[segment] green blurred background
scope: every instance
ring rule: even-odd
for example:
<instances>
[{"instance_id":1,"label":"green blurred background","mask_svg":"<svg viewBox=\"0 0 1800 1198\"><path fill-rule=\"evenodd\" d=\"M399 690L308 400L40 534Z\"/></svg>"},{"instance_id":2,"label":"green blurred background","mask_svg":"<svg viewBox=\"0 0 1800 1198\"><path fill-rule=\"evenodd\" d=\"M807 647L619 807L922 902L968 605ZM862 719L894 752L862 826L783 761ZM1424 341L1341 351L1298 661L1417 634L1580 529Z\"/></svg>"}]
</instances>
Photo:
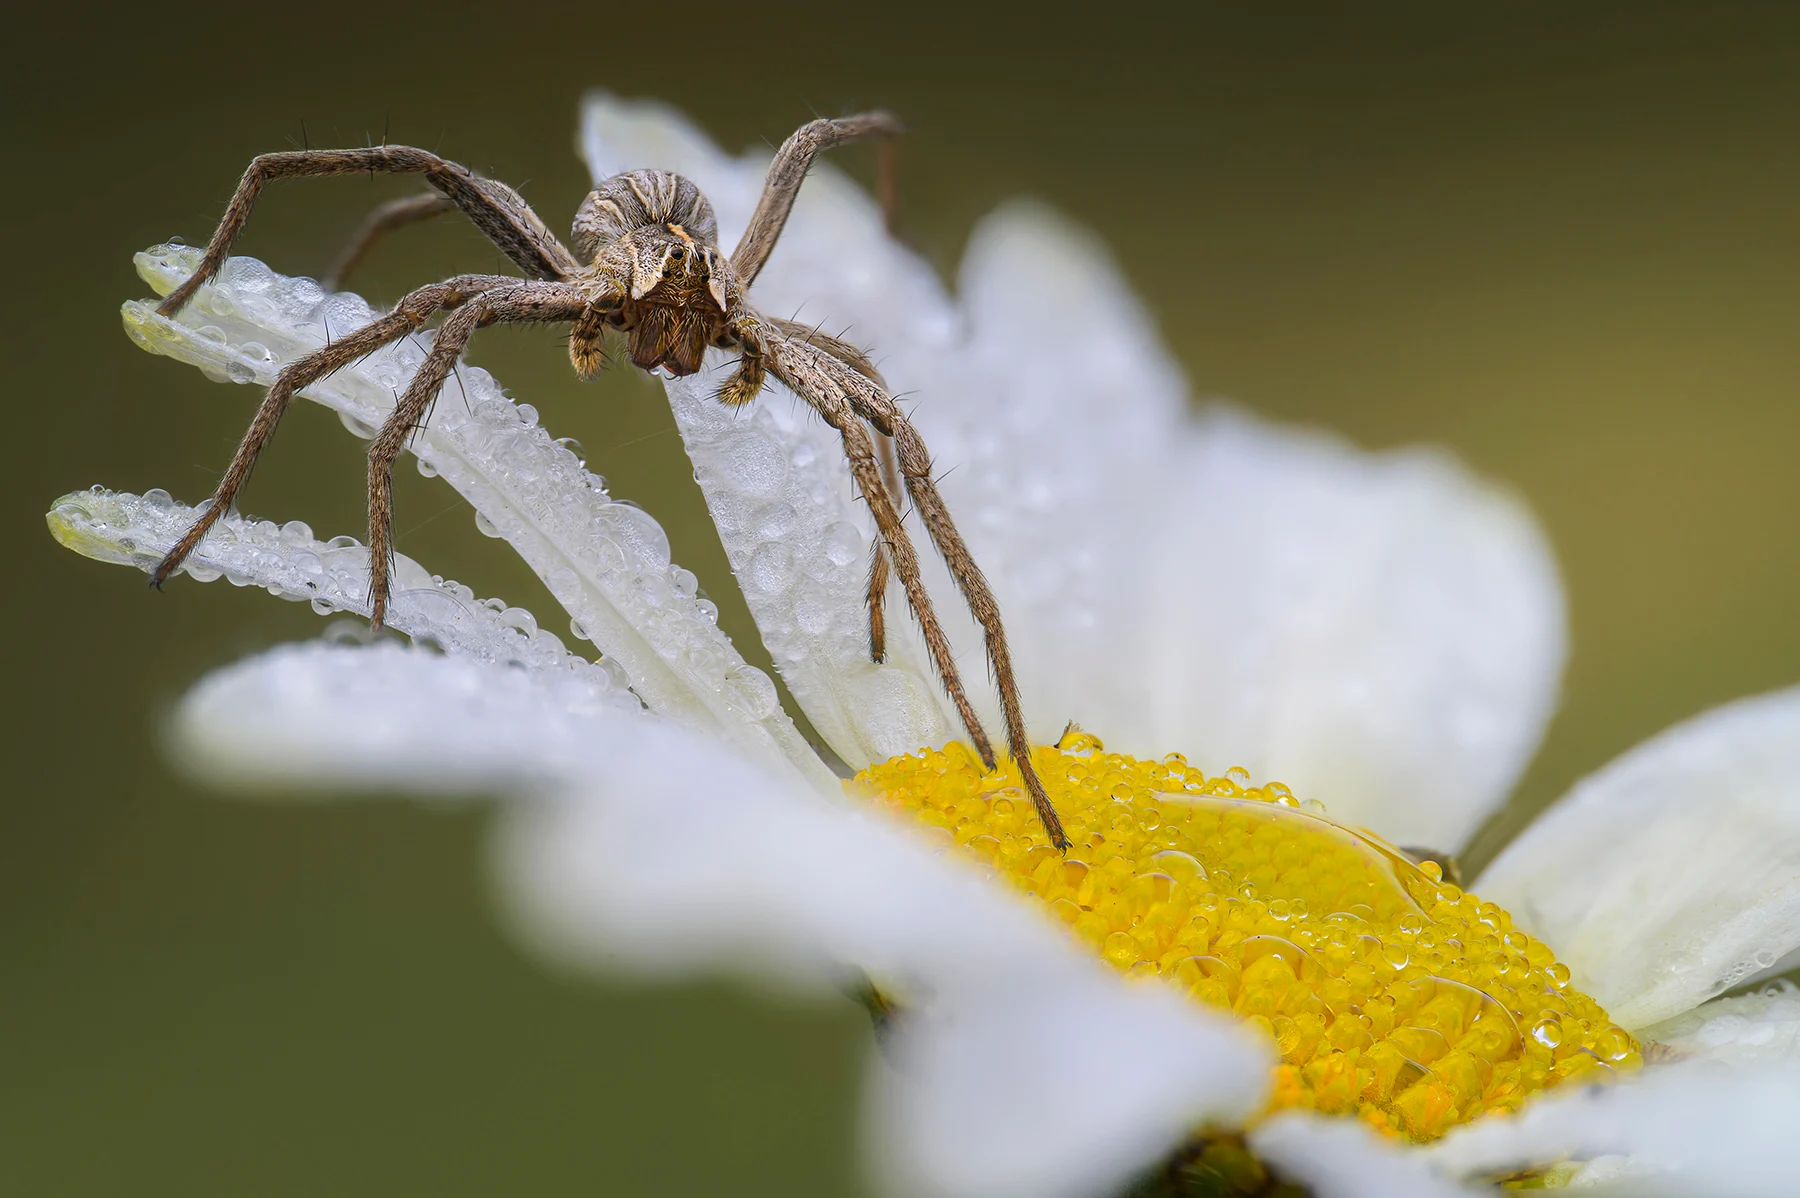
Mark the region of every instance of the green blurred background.
<instances>
[{"instance_id":1,"label":"green blurred background","mask_svg":"<svg viewBox=\"0 0 1800 1198\"><path fill-rule=\"evenodd\" d=\"M173 235L203 241L246 160L262 150L388 138L428 146L516 184L560 227L588 187L571 147L578 94L592 85L674 101L733 148L778 139L805 118L882 104L905 116L905 223L917 244L949 271L974 220L1005 196L1036 193L1105 233L1201 395L1235 395L1271 417L1326 423L1371 446L1438 441L1526 495L1554 539L1570 594L1574 647L1557 722L1512 805L1475 844L1476 865L1573 780L1654 731L1712 704L1800 679L1800 335L1800 5L1204 6L1005 19L972 6L484 5L141 6L112 18L70 4L8 19L5 335L15 428L0 488L7 561L9 779L0 814L0 1190L24 1194L856 1193L851 1142L864 1021L849 1005L791 1008L724 987L653 989L553 976L503 938L485 894L481 816L370 802L303 807L222 801L171 775L155 747L158 716L206 668L319 629L309 611L217 584L147 594L140 577L56 549L41 520L52 498L90 483L203 498L238 437L256 394L133 349L115 309L140 293L130 254ZM620 374L580 389L551 335L504 330L484 337L476 357L575 438L618 493L654 510L741 644L755 645L656 386ZM322 408L300 405L256 478L245 508L333 533L362 529L362 451ZM400 548L437 569L548 614L553 604L445 486L403 472ZM317 272L368 205L407 184L351 180L279 186L264 201L241 248L290 273ZM375 299L497 256L453 220L389 243L358 282Z\"/></svg>"}]
</instances>

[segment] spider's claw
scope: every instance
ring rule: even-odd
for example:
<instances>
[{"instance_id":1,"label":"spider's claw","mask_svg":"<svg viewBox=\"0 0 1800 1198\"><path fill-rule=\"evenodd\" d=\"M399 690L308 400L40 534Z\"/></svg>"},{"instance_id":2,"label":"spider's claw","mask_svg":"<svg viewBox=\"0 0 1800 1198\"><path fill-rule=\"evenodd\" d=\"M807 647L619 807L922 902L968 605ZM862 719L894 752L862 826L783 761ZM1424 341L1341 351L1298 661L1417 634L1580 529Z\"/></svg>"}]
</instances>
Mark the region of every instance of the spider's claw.
<instances>
[{"instance_id":1,"label":"spider's claw","mask_svg":"<svg viewBox=\"0 0 1800 1198\"><path fill-rule=\"evenodd\" d=\"M1018 760L1022 779L1053 847L1065 853L1072 845L1059 817L1038 776L1035 769L1026 757Z\"/></svg>"}]
</instances>

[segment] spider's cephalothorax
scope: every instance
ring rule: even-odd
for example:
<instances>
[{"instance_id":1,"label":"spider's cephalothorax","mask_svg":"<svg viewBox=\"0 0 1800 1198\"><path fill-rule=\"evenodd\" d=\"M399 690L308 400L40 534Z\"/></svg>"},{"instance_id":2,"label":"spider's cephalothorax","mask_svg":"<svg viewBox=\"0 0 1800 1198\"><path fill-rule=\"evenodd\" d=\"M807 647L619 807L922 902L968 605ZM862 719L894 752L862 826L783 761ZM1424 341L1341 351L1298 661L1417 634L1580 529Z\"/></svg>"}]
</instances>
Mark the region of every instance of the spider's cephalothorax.
<instances>
[{"instance_id":1,"label":"spider's cephalothorax","mask_svg":"<svg viewBox=\"0 0 1800 1198\"><path fill-rule=\"evenodd\" d=\"M877 526L867 589L871 657L880 662L886 650L883 605L890 577L898 576L940 678L983 762L995 766L992 745L961 683L957 662L926 590L896 492L901 486L982 628L1015 762L1053 843L1068 847L1061 825L1036 773L998 605L943 503L927 448L862 351L815 328L757 313L745 296L775 246L809 166L820 150L860 137L893 135L899 125L884 113L812 121L792 135L777 152L748 228L728 259L720 249L712 206L691 181L669 172L642 169L611 177L589 195L574 220L571 251L511 188L422 149L400 146L262 154L248 168L196 272L164 300L157 311L171 317L221 268L265 183L282 177L400 173L421 174L434 191L381 205L372 215L333 274L342 275L385 231L458 208L528 277L461 275L404 296L391 312L284 367L272 384L209 505L153 573L154 586L169 578L234 502L294 393L352 361L417 331L443 312L433 346L369 449L370 616L377 628L384 620L391 574L392 464L423 419L476 328L495 323L569 324L571 361L585 378L600 369L605 329L625 334L635 366L684 376L696 372L709 345L739 350L739 364L717 393L727 405L753 401L771 374L838 431L852 474ZM871 429L891 445L896 466L885 477Z\"/></svg>"},{"instance_id":2,"label":"spider's cephalothorax","mask_svg":"<svg viewBox=\"0 0 1800 1198\"><path fill-rule=\"evenodd\" d=\"M585 378L600 366L599 330L607 325L627 331L633 364L648 371L662 367L675 376L697 372L707 346L733 344L728 328L728 296L733 290L729 264L717 245L716 221L710 204L691 181L668 172L642 170L610 177L589 195L574 218L572 248L591 273L595 299L571 333L571 360Z\"/></svg>"}]
</instances>

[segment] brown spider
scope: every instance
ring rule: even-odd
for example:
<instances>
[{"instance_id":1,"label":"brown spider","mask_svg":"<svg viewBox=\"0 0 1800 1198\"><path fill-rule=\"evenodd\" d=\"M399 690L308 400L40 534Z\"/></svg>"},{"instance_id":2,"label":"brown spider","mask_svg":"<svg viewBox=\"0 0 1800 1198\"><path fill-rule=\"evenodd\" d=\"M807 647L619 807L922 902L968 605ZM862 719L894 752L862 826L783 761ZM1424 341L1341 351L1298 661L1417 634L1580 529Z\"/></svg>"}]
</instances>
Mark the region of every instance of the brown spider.
<instances>
[{"instance_id":1,"label":"brown spider","mask_svg":"<svg viewBox=\"0 0 1800 1198\"><path fill-rule=\"evenodd\" d=\"M745 295L776 244L807 170L817 153L858 137L889 137L900 131L893 117L879 112L803 125L777 151L749 226L729 259L720 251L712 205L687 178L654 169L628 172L603 181L582 203L573 222L572 250L561 243L515 190L424 150L402 146L278 152L259 156L248 166L196 272L161 303L158 313L171 317L221 268L265 183L285 177L391 173L420 173L435 191L383 205L372 214L334 273L343 273L385 231L457 207L530 278L467 274L414 290L383 317L284 368L268 391L206 510L158 565L151 584L160 587L233 503L295 392L447 312L430 351L368 450L372 626L381 627L391 582L391 465L426 414L476 328L497 323L571 323L569 353L577 373L588 379L603 365L602 336L607 329L623 331L635 366L684 376L697 372L709 345L738 350L738 364L717 395L728 406L752 402L771 373L838 430L854 478L878 526L867 591L872 659L885 658L883 600L890 566L899 577L938 674L985 765L996 764L991 743L966 694L951 650L922 581L915 552L868 426L893 443L901 482L982 629L1015 762L1052 843L1069 847L1062 826L1035 770L998 605L942 501L926 446L861 350L810 327L756 312Z\"/></svg>"}]
</instances>

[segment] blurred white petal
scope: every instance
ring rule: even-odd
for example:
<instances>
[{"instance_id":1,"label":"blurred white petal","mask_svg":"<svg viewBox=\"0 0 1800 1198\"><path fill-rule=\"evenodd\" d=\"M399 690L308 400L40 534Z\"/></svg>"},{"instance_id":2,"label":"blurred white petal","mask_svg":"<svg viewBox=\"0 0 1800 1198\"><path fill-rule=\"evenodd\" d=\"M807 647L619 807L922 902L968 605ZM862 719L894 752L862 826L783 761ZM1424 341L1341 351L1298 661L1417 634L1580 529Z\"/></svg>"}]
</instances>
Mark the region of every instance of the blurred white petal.
<instances>
[{"instance_id":1,"label":"blurred white petal","mask_svg":"<svg viewBox=\"0 0 1800 1198\"><path fill-rule=\"evenodd\" d=\"M1288 1112L1271 1118L1253 1129L1246 1140L1253 1151L1284 1180L1306 1184L1314 1198L1464 1198L1471 1192L1437 1174L1418 1153L1380 1135L1360 1120L1323 1117L1301 1112Z\"/></svg>"},{"instance_id":2,"label":"blurred white petal","mask_svg":"<svg viewBox=\"0 0 1800 1198\"><path fill-rule=\"evenodd\" d=\"M528 405L514 405L487 371L463 364L448 383L426 426L408 441L422 468L445 479L474 506L483 530L507 540L547 585L587 637L628 674L633 689L655 710L727 738L750 754L783 759L825 788L832 782L782 709L772 680L745 662L697 600L694 576L671 562L667 536L651 516L631 504L614 501L571 451L553 441ZM314 281L280 276L255 259L235 258L173 319L158 316L151 301L131 301L122 308L127 331L141 347L198 366L215 380L269 385L283 365L367 323L376 314L359 296L325 293ZM373 436L428 350L432 334L423 331L333 373L300 393L335 410L358 436ZM201 252L188 247L167 246L136 256L140 276L165 295L192 272Z\"/></svg>"},{"instance_id":3,"label":"blurred white petal","mask_svg":"<svg viewBox=\"0 0 1800 1198\"><path fill-rule=\"evenodd\" d=\"M1282 430L1236 414L1189 418L1184 380L1110 257L1093 237L1034 205L1012 204L984 221L972 238L953 304L921 261L886 237L873 202L825 165L811 174L754 297L771 313L800 315L868 347L933 449L946 497L1004 609L1033 733L1049 740L1073 717L1124 751L1155 755L1179 748L1214 771L1236 764L1325 801L1337 816L1405 842L1457 848L1505 794L1531 755L1551 708L1566 646L1560 585L1545 541L1524 507L1439 453L1368 454L1317 433ZM868 519L852 496L835 437L781 391L758 401L770 414L724 416L708 409L709 381L669 384L710 504L774 657L808 714L851 765L879 756L899 722L828 681L860 658L861 592ZM728 247L756 198L766 154L734 162L663 107L590 97L582 144L596 176L651 162L689 174L715 201ZM805 579L781 569L787 499L808 489L825 504L806 537L834 535L847 551ZM892 622L908 703L931 691L909 622ZM980 661L979 634L948 597L939 603L963 660ZM781 473L771 443L790 448L779 505L745 490ZM926 554L934 595L956 595L942 565ZM877 701L915 713L889 696L902 686L892 679ZM734 427L752 446L734 456Z\"/></svg>"},{"instance_id":4,"label":"blurred white petal","mask_svg":"<svg viewBox=\"0 0 1800 1198\"><path fill-rule=\"evenodd\" d=\"M660 976L726 968L780 989L854 984L866 973L905 1006L887 1046L888 1060L872 1066L868 1130L875 1179L901 1192L961 1195L1096 1193L1116 1185L1171 1149L1198 1118L1242 1121L1263 1098L1273 1054L1229 1019L1184 1002L1170 990L1128 986L1020 899L881 815L801 800L703 744L657 745L675 734L663 728L644 736L573 799L511 810L499 841L498 872L523 935L552 955L570 962L621 965Z\"/></svg>"},{"instance_id":5,"label":"blurred white petal","mask_svg":"<svg viewBox=\"0 0 1800 1198\"><path fill-rule=\"evenodd\" d=\"M1757 992L1714 1000L1657 1024L1641 1029L1638 1035L1687 1057L1710 1059L1736 1065L1781 1061L1800 1066L1800 991L1790 982L1781 982Z\"/></svg>"},{"instance_id":6,"label":"blurred white petal","mask_svg":"<svg viewBox=\"0 0 1800 1198\"><path fill-rule=\"evenodd\" d=\"M788 989L835 989L869 974L908 1006L872 1084L873 1131L883 1177L906 1177L944 1194L1082 1194L1121 1182L1173 1147L1197 1119L1241 1122L1263 1101L1273 1052L1231 1019L1187 1003L1169 989L1127 985L1024 900L878 814L823 801L674 723L625 708L572 672L511 668L386 644L358 649L315 644L281 648L209 676L182 705L176 729L188 752L228 779L385 786L431 795L500 791L536 797L507 811L495 858L500 888L524 936L562 959L656 974L732 971Z\"/></svg>"},{"instance_id":7,"label":"blurred white petal","mask_svg":"<svg viewBox=\"0 0 1800 1198\"><path fill-rule=\"evenodd\" d=\"M1570 1157L1624 1156L1629 1160L1630 1194L1678 1194L1698 1198L1784 1198L1794 1192L1795 1177L1800 1174L1800 1143L1793 1130L1800 1125L1800 1072L1790 1067L1730 1069L1708 1061L1658 1067L1610 1086L1570 1087L1532 1101L1514 1117L1485 1119L1451 1131L1439 1144L1418 1150L1437 1167L1455 1176L1480 1178Z\"/></svg>"},{"instance_id":8,"label":"blurred white petal","mask_svg":"<svg viewBox=\"0 0 1800 1198\"><path fill-rule=\"evenodd\" d=\"M1800 944L1800 687L1719 707L1665 731L1582 781L1540 817L1491 864L1474 887L1483 897L1506 907L1520 924L1552 945L1582 988L1600 1001L1623 1027L1636 1028L1665 1020L1773 966Z\"/></svg>"},{"instance_id":9,"label":"blurred white petal","mask_svg":"<svg viewBox=\"0 0 1800 1198\"><path fill-rule=\"evenodd\" d=\"M1061 978L1014 976L898 1021L884 1060L871 1069L866 1123L874 1180L893 1194L1037 1198L1081 1198L1110 1193L1166 1155L1198 1125L1238 1126L1257 1107L1266 1091L1273 1054L1169 989L1155 985L1121 987L1114 976L1068 971Z\"/></svg>"},{"instance_id":10,"label":"blurred white petal","mask_svg":"<svg viewBox=\"0 0 1800 1198\"><path fill-rule=\"evenodd\" d=\"M390 788L426 797L543 789L604 765L608 749L659 725L599 667L575 660L561 667L526 668L383 642L365 646L334 645L319 641L280 647L210 673L183 698L171 727L177 754L192 771L221 785L265 784L289 788Z\"/></svg>"}]
</instances>

